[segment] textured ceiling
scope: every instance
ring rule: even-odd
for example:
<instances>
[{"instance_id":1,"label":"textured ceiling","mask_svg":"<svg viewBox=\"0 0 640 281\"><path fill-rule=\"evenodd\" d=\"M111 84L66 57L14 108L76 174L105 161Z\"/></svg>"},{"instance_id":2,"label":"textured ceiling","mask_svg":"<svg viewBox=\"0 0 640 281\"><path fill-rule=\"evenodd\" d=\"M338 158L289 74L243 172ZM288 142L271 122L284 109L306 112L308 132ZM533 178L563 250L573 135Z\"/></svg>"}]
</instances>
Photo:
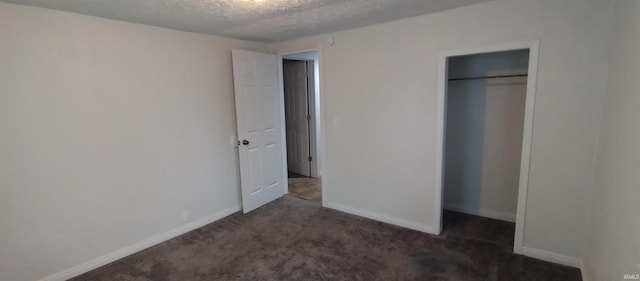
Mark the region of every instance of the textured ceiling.
<instances>
[{"instance_id":1,"label":"textured ceiling","mask_svg":"<svg viewBox=\"0 0 640 281\"><path fill-rule=\"evenodd\" d=\"M68 11L107 18L170 28L180 30L256 41L271 42L364 26L376 23L430 13L486 1L489 0L0 0L4 2L36 6Z\"/></svg>"}]
</instances>

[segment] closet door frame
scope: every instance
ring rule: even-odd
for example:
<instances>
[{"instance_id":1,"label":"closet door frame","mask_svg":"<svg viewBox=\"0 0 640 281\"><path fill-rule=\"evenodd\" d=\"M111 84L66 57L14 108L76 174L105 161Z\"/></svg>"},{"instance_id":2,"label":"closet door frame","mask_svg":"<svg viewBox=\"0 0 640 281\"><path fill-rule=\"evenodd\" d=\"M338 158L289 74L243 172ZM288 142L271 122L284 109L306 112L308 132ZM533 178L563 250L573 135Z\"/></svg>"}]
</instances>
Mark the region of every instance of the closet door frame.
<instances>
[{"instance_id":1,"label":"closet door frame","mask_svg":"<svg viewBox=\"0 0 640 281\"><path fill-rule=\"evenodd\" d=\"M528 188L530 169L531 147L532 141L537 74L539 51L539 40L511 43L499 45L468 48L444 51L440 53L438 64L437 115L437 147L435 183L435 210L434 225L438 234L442 232L443 177L444 171L446 115L447 71L447 64L450 57L520 50L529 50L529 60L527 84L521 158L518 192L518 196L515 233L513 251L518 254L522 254L523 250L524 230L526 215L527 192Z\"/></svg>"}]
</instances>

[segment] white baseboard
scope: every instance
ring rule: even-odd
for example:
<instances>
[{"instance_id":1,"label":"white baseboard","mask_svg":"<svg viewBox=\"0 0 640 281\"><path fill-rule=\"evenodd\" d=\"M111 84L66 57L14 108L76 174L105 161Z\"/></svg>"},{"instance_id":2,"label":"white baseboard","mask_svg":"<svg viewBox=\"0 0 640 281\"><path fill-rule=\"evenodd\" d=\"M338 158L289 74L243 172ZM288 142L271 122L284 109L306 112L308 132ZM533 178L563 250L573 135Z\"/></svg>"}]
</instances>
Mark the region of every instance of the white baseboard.
<instances>
[{"instance_id":1,"label":"white baseboard","mask_svg":"<svg viewBox=\"0 0 640 281\"><path fill-rule=\"evenodd\" d=\"M537 249L523 246L522 249L522 254L526 256L542 260L559 264L578 268L582 268L582 260L578 258L571 257L559 254Z\"/></svg>"},{"instance_id":2,"label":"white baseboard","mask_svg":"<svg viewBox=\"0 0 640 281\"><path fill-rule=\"evenodd\" d=\"M327 202L325 207L336 210L352 214L363 217L382 222L391 224L402 227L427 233L432 234L438 235L433 226L411 221L394 217L384 214L370 211L349 206L337 203Z\"/></svg>"},{"instance_id":3,"label":"white baseboard","mask_svg":"<svg viewBox=\"0 0 640 281\"><path fill-rule=\"evenodd\" d=\"M479 216L500 220L512 222L516 223L516 214L509 213L483 209L472 208L455 204L443 203L443 209L474 215Z\"/></svg>"},{"instance_id":4,"label":"white baseboard","mask_svg":"<svg viewBox=\"0 0 640 281\"><path fill-rule=\"evenodd\" d=\"M153 236L147 239L97 258L41 279L40 281L64 281L95 269L135 253L178 236L216 221L241 210L241 206L237 205L221 211L201 219L196 220L164 233Z\"/></svg>"}]
</instances>

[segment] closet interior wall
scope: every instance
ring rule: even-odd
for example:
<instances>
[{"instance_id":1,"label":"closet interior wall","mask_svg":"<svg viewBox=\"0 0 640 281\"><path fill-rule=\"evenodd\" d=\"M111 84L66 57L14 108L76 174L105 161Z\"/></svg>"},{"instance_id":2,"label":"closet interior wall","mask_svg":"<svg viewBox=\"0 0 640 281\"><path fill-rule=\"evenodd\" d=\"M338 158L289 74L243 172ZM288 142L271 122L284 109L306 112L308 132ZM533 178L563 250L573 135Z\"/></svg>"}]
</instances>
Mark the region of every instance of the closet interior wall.
<instances>
[{"instance_id":1,"label":"closet interior wall","mask_svg":"<svg viewBox=\"0 0 640 281\"><path fill-rule=\"evenodd\" d=\"M448 64L444 188L444 209L515 222L516 214L521 154L527 81L527 75L529 54L528 50L513 51L455 57L449 59ZM490 77L519 75L515 77L492 78Z\"/></svg>"}]
</instances>

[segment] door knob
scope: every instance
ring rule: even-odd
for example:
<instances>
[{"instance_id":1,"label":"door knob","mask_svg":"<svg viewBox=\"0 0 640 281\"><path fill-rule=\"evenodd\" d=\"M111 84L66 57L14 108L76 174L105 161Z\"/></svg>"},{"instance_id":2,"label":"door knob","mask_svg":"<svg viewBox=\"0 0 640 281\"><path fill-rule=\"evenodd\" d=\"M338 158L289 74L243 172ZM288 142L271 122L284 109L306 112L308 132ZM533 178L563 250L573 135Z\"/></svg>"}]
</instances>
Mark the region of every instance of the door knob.
<instances>
[{"instance_id":1,"label":"door knob","mask_svg":"<svg viewBox=\"0 0 640 281\"><path fill-rule=\"evenodd\" d=\"M243 145L247 146L251 143L247 140L243 140L242 143Z\"/></svg>"}]
</instances>

